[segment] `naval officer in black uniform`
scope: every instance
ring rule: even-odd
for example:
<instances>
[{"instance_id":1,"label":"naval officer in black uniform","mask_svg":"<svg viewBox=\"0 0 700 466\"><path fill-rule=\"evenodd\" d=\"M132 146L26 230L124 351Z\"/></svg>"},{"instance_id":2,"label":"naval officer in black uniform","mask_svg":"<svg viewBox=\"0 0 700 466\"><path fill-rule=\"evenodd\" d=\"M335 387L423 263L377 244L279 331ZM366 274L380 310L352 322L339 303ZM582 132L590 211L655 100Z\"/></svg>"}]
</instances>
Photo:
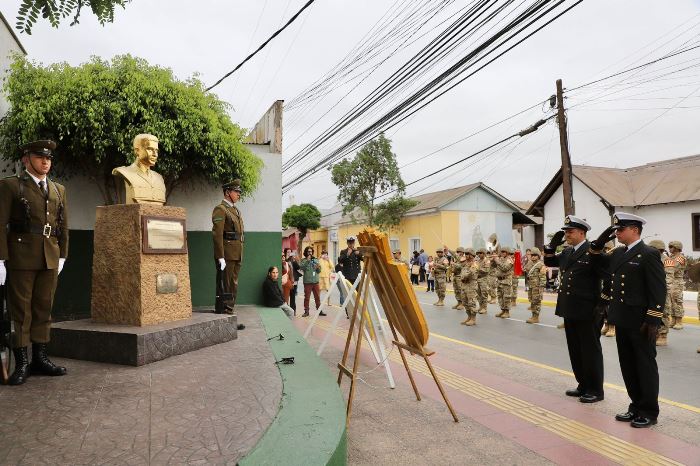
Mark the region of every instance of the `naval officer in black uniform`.
<instances>
[{"instance_id":1,"label":"naval officer in black uniform","mask_svg":"<svg viewBox=\"0 0 700 466\"><path fill-rule=\"evenodd\" d=\"M610 276L609 294L604 291L604 298L609 298L608 322L616 326L616 339L621 370L628 394L631 399L627 412L615 416L618 421L631 423L632 427L648 427L656 423L659 412L658 398L659 378L656 356L656 336L661 325L666 297L666 288L664 268L657 250L645 244L640 238L645 219L636 215L620 212L613 217L613 225L604 231L591 245L592 257ZM609 255L601 254L604 244L613 237L625 246L613 250Z\"/></svg>"},{"instance_id":2,"label":"naval officer in black uniform","mask_svg":"<svg viewBox=\"0 0 700 466\"><path fill-rule=\"evenodd\" d=\"M564 225L559 232L555 233L549 245L544 246L544 264L551 267L560 267L560 279L556 309L556 315L564 318L567 345L573 372L578 383L577 389L566 390L566 395L577 397L583 403L593 403L604 399L603 382L604 369L600 335L602 320L598 305L600 300L601 282L594 264L591 260L586 234L590 229L590 225L578 217L570 215L565 217ZM564 242L564 237L568 246L561 253L556 254L556 248Z\"/></svg>"}]
</instances>

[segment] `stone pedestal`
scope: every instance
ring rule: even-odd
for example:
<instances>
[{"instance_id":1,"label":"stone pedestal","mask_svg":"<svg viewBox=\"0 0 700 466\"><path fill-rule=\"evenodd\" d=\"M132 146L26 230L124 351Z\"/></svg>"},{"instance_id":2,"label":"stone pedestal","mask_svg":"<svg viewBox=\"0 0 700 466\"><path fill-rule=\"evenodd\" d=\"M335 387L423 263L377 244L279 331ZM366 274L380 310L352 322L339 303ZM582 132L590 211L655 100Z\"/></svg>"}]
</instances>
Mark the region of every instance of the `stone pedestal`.
<instances>
[{"instance_id":1,"label":"stone pedestal","mask_svg":"<svg viewBox=\"0 0 700 466\"><path fill-rule=\"evenodd\" d=\"M91 311L92 320L97 323L143 326L191 318L192 311L188 256L185 249L185 253L160 252L147 254L142 223L143 217L160 217L185 221L186 213L185 208L144 204L97 206L94 240ZM176 277L177 284L173 291L173 282Z\"/></svg>"}]
</instances>

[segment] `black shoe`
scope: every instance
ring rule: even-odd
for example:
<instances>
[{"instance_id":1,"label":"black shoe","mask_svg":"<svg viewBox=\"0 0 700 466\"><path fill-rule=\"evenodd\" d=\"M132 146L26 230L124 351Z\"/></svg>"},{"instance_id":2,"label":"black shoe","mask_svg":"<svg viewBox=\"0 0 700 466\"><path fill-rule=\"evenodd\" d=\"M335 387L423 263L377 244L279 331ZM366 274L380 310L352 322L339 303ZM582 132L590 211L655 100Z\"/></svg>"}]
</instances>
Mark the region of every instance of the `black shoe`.
<instances>
[{"instance_id":1,"label":"black shoe","mask_svg":"<svg viewBox=\"0 0 700 466\"><path fill-rule=\"evenodd\" d=\"M302 315L302 317L307 317L309 316L309 312L307 311L305 311Z\"/></svg>"},{"instance_id":2,"label":"black shoe","mask_svg":"<svg viewBox=\"0 0 700 466\"><path fill-rule=\"evenodd\" d=\"M565 391L566 396L576 397L580 397L584 394L578 389L571 389Z\"/></svg>"},{"instance_id":3,"label":"black shoe","mask_svg":"<svg viewBox=\"0 0 700 466\"><path fill-rule=\"evenodd\" d=\"M635 419L631 421L631 426L635 428L646 428L651 426L657 424L657 419L653 419L641 416L640 416L633 418Z\"/></svg>"},{"instance_id":4,"label":"black shoe","mask_svg":"<svg viewBox=\"0 0 700 466\"><path fill-rule=\"evenodd\" d=\"M8 385L21 385L25 383L30 374L27 350L27 347L22 347L20 348L14 348L13 352L15 359L15 367L14 371L8 380Z\"/></svg>"},{"instance_id":5,"label":"black shoe","mask_svg":"<svg viewBox=\"0 0 700 466\"><path fill-rule=\"evenodd\" d=\"M242 330L246 328L244 324L237 324L237 330Z\"/></svg>"},{"instance_id":6,"label":"black shoe","mask_svg":"<svg viewBox=\"0 0 700 466\"><path fill-rule=\"evenodd\" d=\"M320 313L319 311L319 316L327 316L327 314L325 312L321 311Z\"/></svg>"},{"instance_id":7,"label":"black shoe","mask_svg":"<svg viewBox=\"0 0 700 466\"><path fill-rule=\"evenodd\" d=\"M54 363L50 361L47 355L47 343L38 343L32 345L32 361L30 365L30 370L32 374L52 376L61 376L66 375L67 371L65 367L57 366Z\"/></svg>"},{"instance_id":8,"label":"black shoe","mask_svg":"<svg viewBox=\"0 0 700 466\"><path fill-rule=\"evenodd\" d=\"M623 422L632 422L637 416L636 414L628 411L628 412L623 413L615 415L615 419L618 421Z\"/></svg>"},{"instance_id":9,"label":"black shoe","mask_svg":"<svg viewBox=\"0 0 700 466\"><path fill-rule=\"evenodd\" d=\"M585 394L578 399L582 403L593 403L604 400L604 396L601 395Z\"/></svg>"}]
</instances>

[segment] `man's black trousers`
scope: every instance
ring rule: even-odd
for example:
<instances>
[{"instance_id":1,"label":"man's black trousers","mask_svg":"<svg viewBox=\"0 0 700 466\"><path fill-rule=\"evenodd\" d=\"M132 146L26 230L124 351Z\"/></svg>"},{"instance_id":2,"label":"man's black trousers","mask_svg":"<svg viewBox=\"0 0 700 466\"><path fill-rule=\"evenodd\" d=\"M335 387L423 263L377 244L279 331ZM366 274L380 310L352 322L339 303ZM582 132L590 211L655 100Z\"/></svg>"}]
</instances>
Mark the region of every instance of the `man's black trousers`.
<instances>
[{"instance_id":1,"label":"man's black trousers","mask_svg":"<svg viewBox=\"0 0 700 466\"><path fill-rule=\"evenodd\" d=\"M578 384L578 390L583 394L604 396L603 385L604 371L602 351L600 340L601 335L602 319L596 318L589 320L577 320L565 318L565 331L568 350L573 371Z\"/></svg>"},{"instance_id":2,"label":"man's black trousers","mask_svg":"<svg viewBox=\"0 0 700 466\"><path fill-rule=\"evenodd\" d=\"M655 341L651 341L636 328L625 328L616 326L616 340L621 370L627 391L631 401L628 411L651 419L657 419L659 412L658 398L659 380L658 367L656 361L656 350Z\"/></svg>"}]
</instances>

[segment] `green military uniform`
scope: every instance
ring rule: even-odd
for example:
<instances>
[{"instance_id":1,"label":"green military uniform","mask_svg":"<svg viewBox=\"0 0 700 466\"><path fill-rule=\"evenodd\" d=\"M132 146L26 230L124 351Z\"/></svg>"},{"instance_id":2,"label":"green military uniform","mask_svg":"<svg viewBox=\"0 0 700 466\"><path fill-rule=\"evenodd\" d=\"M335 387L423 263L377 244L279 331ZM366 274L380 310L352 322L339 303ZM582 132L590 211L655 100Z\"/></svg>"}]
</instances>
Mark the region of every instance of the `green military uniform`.
<instances>
[{"instance_id":1,"label":"green military uniform","mask_svg":"<svg viewBox=\"0 0 700 466\"><path fill-rule=\"evenodd\" d=\"M477 305L478 273L479 266L473 259L475 254L473 249L468 249L464 252L467 258L463 263L460 275L460 280L462 284L463 296L463 302L468 318L461 323L470 327L476 324Z\"/></svg>"},{"instance_id":2,"label":"green military uniform","mask_svg":"<svg viewBox=\"0 0 700 466\"><path fill-rule=\"evenodd\" d=\"M662 324L659 328L656 341L656 346L666 346L668 333L670 327L671 305L671 299L670 290L672 286L674 271L674 267L664 267L666 288L667 291L665 304L663 312ZM648 245L658 251L660 255L661 262L664 264L669 257L665 251L666 247L663 241L657 239L649 241Z\"/></svg>"},{"instance_id":3,"label":"green military uniform","mask_svg":"<svg viewBox=\"0 0 700 466\"><path fill-rule=\"evenodd\" d=\"M527 319L526 323L538 323L544 288L546 284L546 268L540 258L541 255L539 250L535 249L531 255L531 259L528 263L529 265L526 277L529 289L528 293L532 314L531 318Z\"/></svg>"},{"instance_id":4,"label":"green military uniform","mask_svg":"<svg viewBox=\"0 0 700 466\"><path fill-rule=\"evenodd\" d=\"M673 269L673 275L669 285L667 296L667 303L670 302L671 308L670 314L671 318L670 326L676 329L683 329L682 320L684 315L683 300L683 293L685 285L684 280L684 276L686 265L686 260L682 253L682 243L679 241L670 241L668 245L669 249L674 248L677 250L664 260L664 270Z\"/></svg>"},{"instance_id":5,"label":"green military uniform","mask_svg":"<svg viewBox=\"0 0 700 466\"><path fill-rule=\"evenodd\" d=\"M493 260L492 265L496 270L498 282L498 300L501 311L496 317L508 318L512 300L512 280L514 264L512 259L510 256L510 248L502 248L501 252L507 253L506 257L498 257Z\"/></svg>"},{"instance_id":6,"label":"green military uniform","mask_svg":"<svg viewBox=\"0 0 700 466\"><path fill-rule=\"evenodd\" d=\"M433 273L435 281L435 289L439 300L433 305L439 306L443 306L446 292L446 286L447 272L449 265L447 258L441 255L440 255L434 260ZM437 251L442 253L442 249Z\"/></svg>"},{"instance_id":7,"label":"green military uniform","mask_svg":"<svg viewBox=\"0 0 700 466\"><path fill-rule=\"evenodd\" d=\"M51 313L58 274L68 253L68 219L65 187L47 178L37 180L27 171L19 175L0 180L0 259L7 270L7 304L15 330L12 344L15 349L16 369L9 383L15 385L23 384L30 373L39 373L47 375L65 375L66 369L52 364L46 355L47 344L50 339ZM38 158L53 159L52 151L56 146L53 141L36 141L22 146L27 165ZM31 367L28 363L27 347L31 341L33 346Z\"/></svg>"},{"instance_id":8,"label":"green military uniform","mask_svg":"<svg viewBox=\"0 0 700 466\"><path fill-rule=\"evenodd\" d=\"M519 282L519 276L515 275L515 270L513 270L512 279L512 284L511 307L515 307L517 303L518 290ZM510 254L514 254L513 250ZM514 261L514 257L513 255L513 259Z\"/></svg>"},{"instance_id":9,"label":"green military uniform","mask_svg":"<svg viewBox=\"0 0 700 466\"><path fill-rule=\"evenodd\" d=\"M227 200L223 200L220 204L215 207L212 213L214 254L216 265L217 275L216 292L218 297L224 293L231 293L232 299L223 301L217 299L217 307L216 312L221 313L225 311L231 314L237 297L238 277L243 257L244 233L244 226L242 216L237 207ZM222 186L224 190L241 192L240 180L235 180ZM222 272L218 260L224 258L226 266Z\"/></svg>"},{"instance_id":10,"label":"green military uniform","mask_svg":"<svg viewBox=\"0 0 700 466\"><path fill-rule=\"evenodd\" d=\"M465 309L463 299L462 281L459 278L461 273L462 265L461 260L460 260L464 253L464 248L459 246L455 252L450 250L449 252L452 256L453 260L450 267L451 268L450 272L455 279L453 281L453 289L457 303L451 308L461 310Z\"/></svg>"},{"instance_id":11,"label":"green military uniform","mask_svg":"<svg viewBox=\"0 0 700 466\"><path fill-rule=\"evenodd\" d=\"M487 314L487 306L489 299L489 292L490 284L489 282L491 270L491 261L486 258L485 255L486 251L484 249L480 249L476 254L482 254L482 257L476 262L478 267L477 274L477 293L479 304L479 314Z\"/></svg>"}]
</instances>

